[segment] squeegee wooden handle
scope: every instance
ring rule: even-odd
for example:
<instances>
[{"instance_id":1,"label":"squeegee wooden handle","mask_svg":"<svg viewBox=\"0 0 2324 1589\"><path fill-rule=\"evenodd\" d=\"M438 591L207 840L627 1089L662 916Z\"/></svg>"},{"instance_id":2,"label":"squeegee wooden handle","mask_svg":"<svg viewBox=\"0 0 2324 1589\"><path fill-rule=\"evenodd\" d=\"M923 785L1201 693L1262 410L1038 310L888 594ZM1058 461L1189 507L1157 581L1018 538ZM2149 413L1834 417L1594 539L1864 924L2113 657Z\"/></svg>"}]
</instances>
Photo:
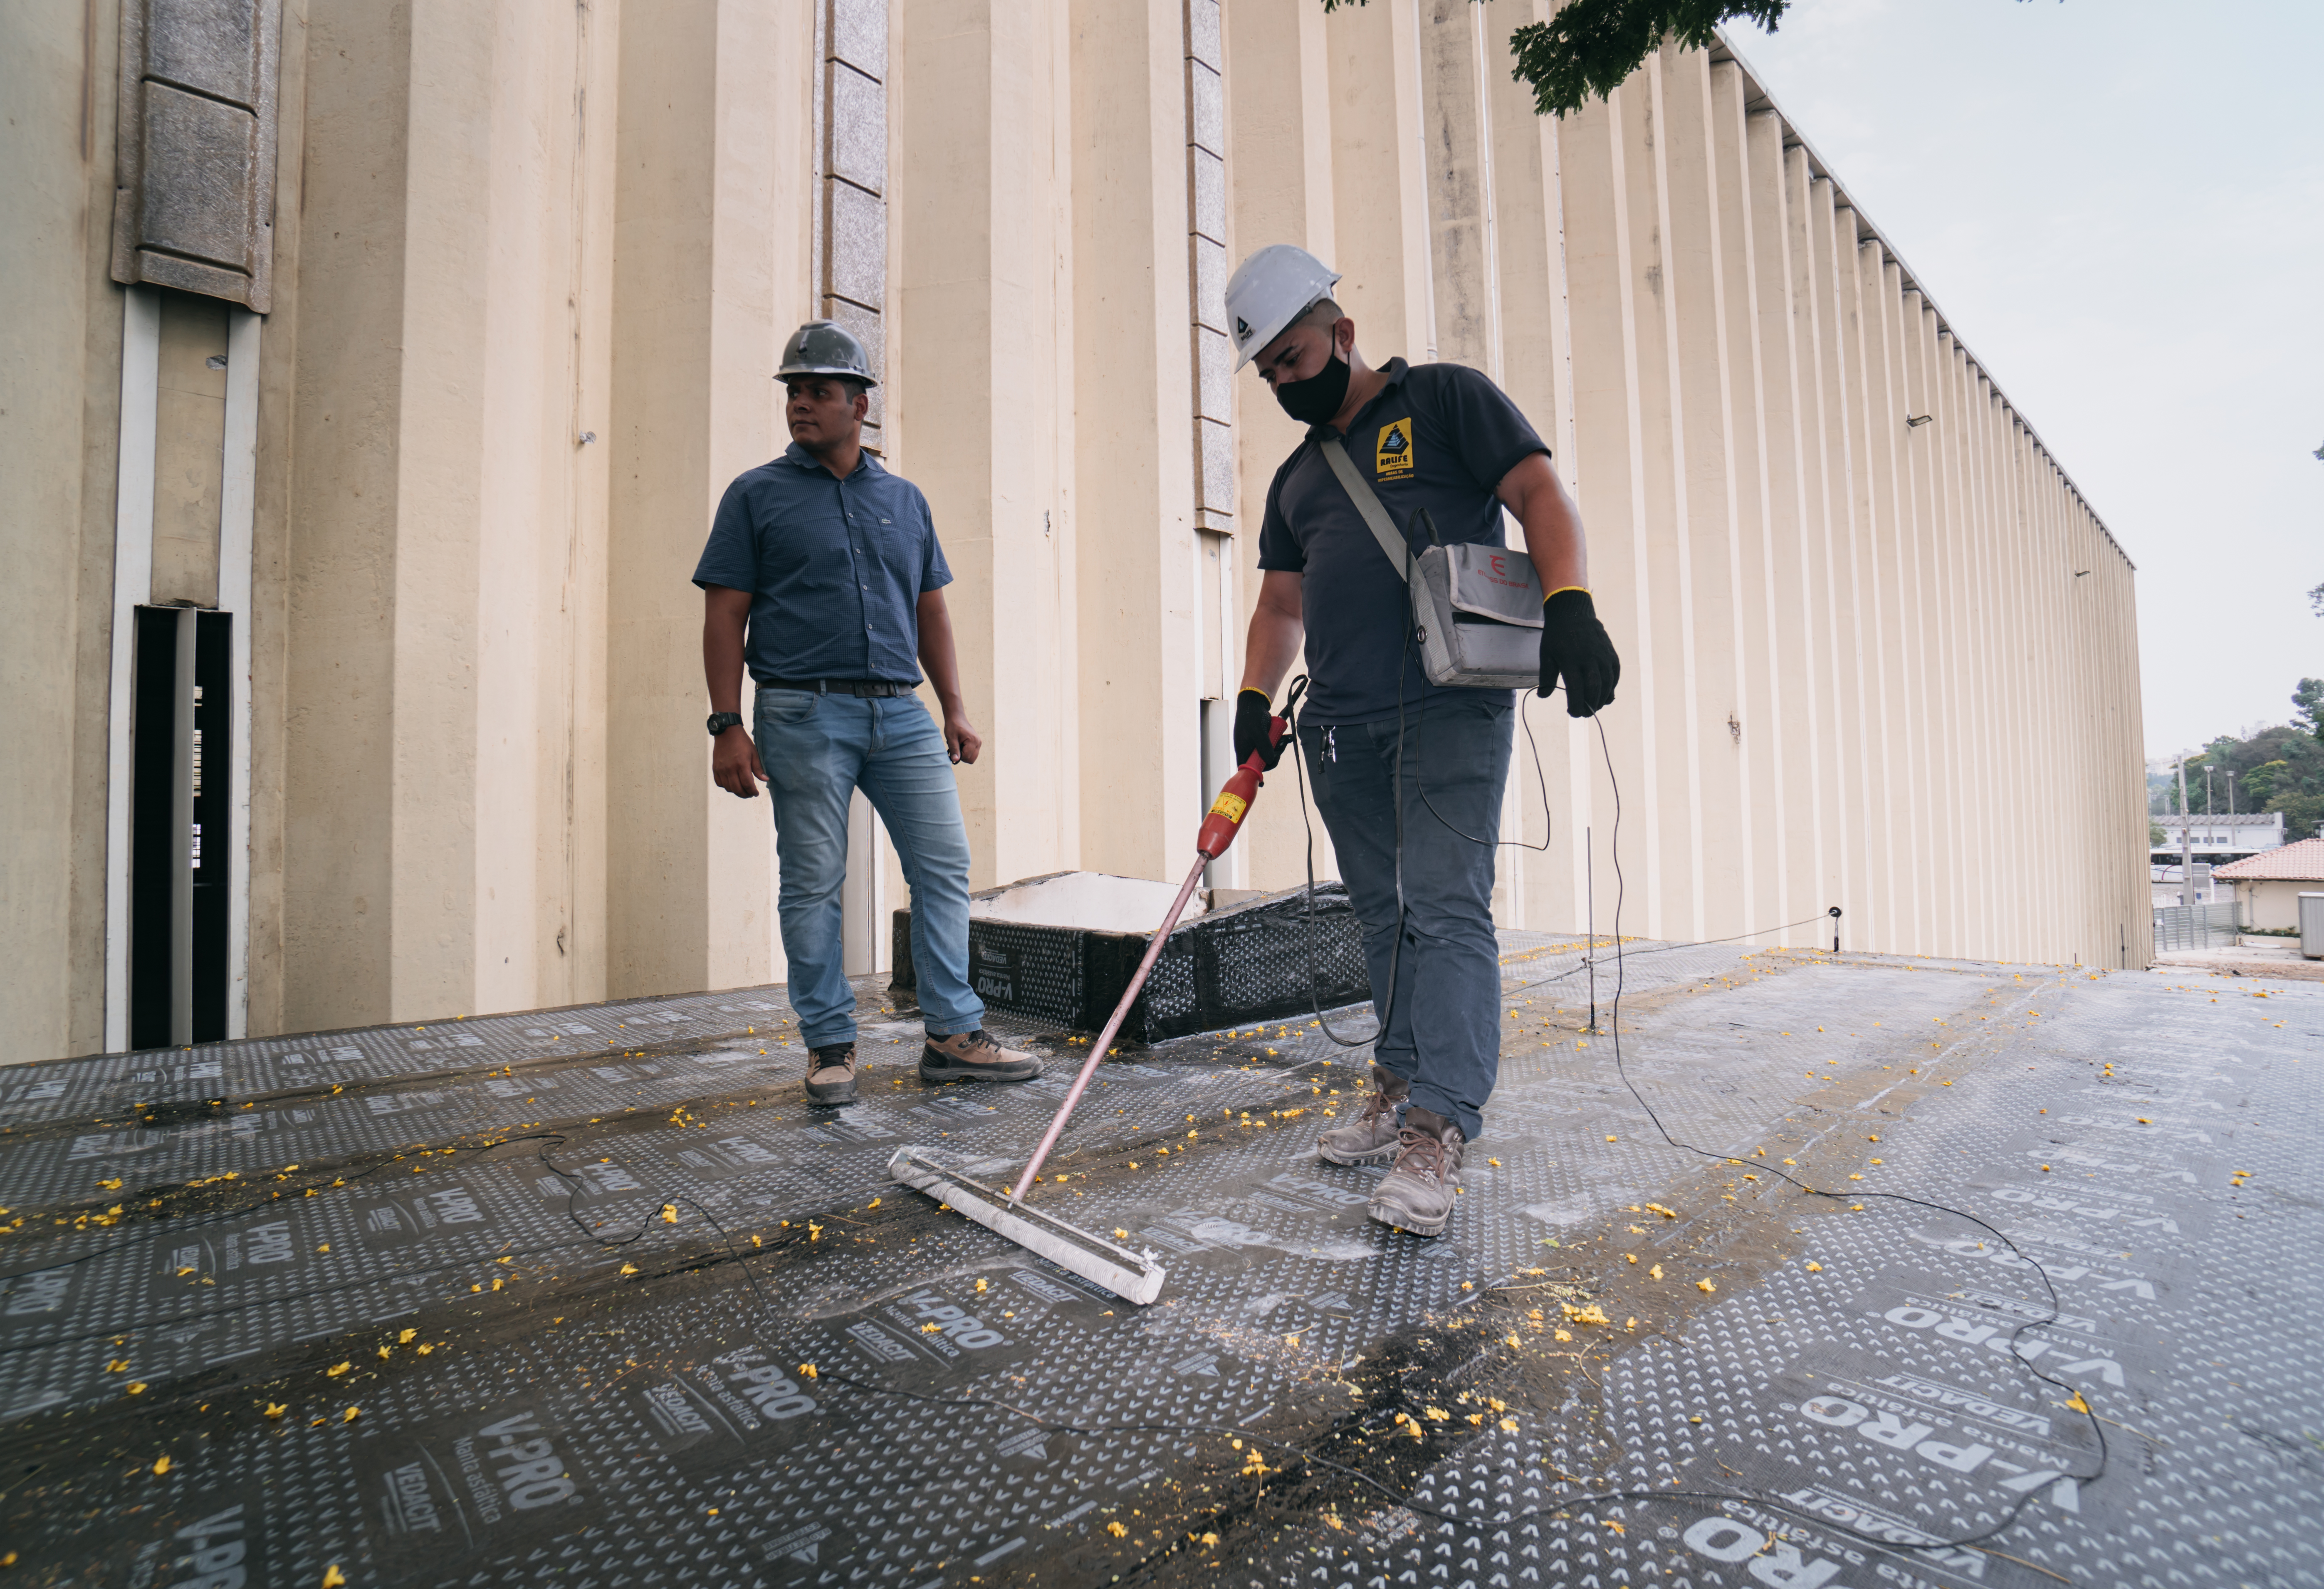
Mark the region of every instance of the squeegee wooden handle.
<instances>
[{"instance_id":1,"label":"squeegee wooden handle","mask_svg":"<svg viewBox=\"0 0 2324 1589\"><path fill-rule=\"evenodd\" d=\"M1155 933L1135 973L1023 1172L1008 1190L1011 1205L1020 1202L1032 1184L1143 986L1164 946L1197 885L1210 855L1199 856L1158 930Z\"/></svg>"}]
</instances>

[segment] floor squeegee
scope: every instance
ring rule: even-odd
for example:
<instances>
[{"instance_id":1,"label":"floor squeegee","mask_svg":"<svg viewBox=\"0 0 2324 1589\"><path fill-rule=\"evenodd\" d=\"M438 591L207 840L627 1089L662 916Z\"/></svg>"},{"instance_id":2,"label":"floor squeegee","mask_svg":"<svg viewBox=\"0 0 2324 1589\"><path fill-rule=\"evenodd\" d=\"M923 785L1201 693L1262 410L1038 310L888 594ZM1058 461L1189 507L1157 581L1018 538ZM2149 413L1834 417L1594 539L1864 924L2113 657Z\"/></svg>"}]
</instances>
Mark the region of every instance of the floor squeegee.
<instances>
[{"instance_id":1,"label":"floor squeegee","mask_svg":"<svg viewBox=\"0 0 2324 1589\"><path fill-rule=\"evenodd\" d=\"M1152 1251L1138 1252L1025 1205L1024 1201L1074 1108L1103 1058L1210 862L1226 852L1263 780L1262 754L1256 751L1226 781L1199 829L1196 860L1031 1158L1010 1185L995 1187L941 1162L920 1147L899 1148L888 1164L890 1177L1038 1254L1141 1307L1157 1300L1166 1274ZM1289 725L1285 716L1270 717L1270 744L1278 745ZM1295 684L1286 712L1301 686Z\"/></svg>"}]
</instances>

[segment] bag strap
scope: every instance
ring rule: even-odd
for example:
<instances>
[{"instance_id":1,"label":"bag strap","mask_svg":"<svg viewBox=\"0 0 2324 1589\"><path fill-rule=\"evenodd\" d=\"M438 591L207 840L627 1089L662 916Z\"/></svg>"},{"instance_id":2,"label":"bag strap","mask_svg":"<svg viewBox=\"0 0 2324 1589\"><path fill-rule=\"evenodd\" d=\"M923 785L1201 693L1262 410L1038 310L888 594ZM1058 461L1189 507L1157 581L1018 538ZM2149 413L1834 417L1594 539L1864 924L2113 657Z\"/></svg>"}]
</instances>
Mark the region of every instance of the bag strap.
<instances>
[{"instance_id":1,"label":"bag strap","mask_svg":"<svg viewBox=\"0 0 2324 1589\"><path fill-rule=\"evenodd\" d=\"M1412 558L1408 540L1399 532L1370 484L1353 463L1336 432L1328 424L1314 426L1308 434L1316 442L1333 472L1400 577L1408 578Z\"/></svg>"}]
</instances>

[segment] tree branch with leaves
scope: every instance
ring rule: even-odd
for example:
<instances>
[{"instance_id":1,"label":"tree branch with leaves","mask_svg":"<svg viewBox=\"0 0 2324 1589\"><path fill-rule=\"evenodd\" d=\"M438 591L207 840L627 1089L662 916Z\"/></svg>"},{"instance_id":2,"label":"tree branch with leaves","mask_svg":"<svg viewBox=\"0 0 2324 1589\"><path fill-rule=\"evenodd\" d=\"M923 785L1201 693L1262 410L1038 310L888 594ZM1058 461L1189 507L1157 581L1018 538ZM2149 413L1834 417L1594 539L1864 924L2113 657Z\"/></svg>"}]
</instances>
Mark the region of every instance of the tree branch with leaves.
<instances>
[{"instance_id":1,"label":"tree branch with leaves","mask_svg":"<svg viewBox=\"0 0 2324 1589\"><path fill-rule=\"evenodd\" d=\"M1514 79L1533 88L1537 115L1563 115L1579 111L1591 97L1602 97L1621 83L1669 39L1686 48L1709 48L1720 24L1740 17L1773 32L1790 0L1569 0L1547 22L1522 24L1510 36ZM1326 14L1368 0L1322 0Z\"/></svg>"}]
</instances>

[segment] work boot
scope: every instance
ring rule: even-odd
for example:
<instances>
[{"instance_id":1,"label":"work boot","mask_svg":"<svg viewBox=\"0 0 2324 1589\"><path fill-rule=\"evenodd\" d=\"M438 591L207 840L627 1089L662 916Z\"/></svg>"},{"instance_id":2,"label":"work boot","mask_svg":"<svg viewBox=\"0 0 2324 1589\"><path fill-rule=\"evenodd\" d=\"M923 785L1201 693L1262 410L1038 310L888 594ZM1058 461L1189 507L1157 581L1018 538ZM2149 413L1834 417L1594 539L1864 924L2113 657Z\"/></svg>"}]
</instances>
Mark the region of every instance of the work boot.
<instances>
[{"instance_id":1,"label":"work boot","mask_svg":"<svg viewBox=\"0 0 2324 1589\"><path fill-rule=\"evenodd\" d=\"M1030 1080L1041 1075L1041 1063L1033 1054L1002 1048L982 1028L973 1031L944 1037L927 1034L919 1067L919 1076L927 1082L976 1081L1013 1082Z\"/></svg>"},{"instance_id":2,"label":"work boot","mask_svg":"<svg viewBox=\"0 0 2324 1589\"><path fill-rule=\"evenodd\" d=\"M1394 1157L1400 1144L1397 1108L1408 1097L1410 1083L1375 1062L1370 1067L1374 1089L1356 1122L1323 1132L1316 1141L1319 1157L1328 1162L1343 1165L1372 1164Z\"/></svg>"},{"instance_id":3,"label":"work boot","mask_svg":"<svg viewBox=\"0 0 2324 1589\"><path fill-rule=\"evenodd\" d=\"M857 1103L855 1067L856 1050L853 1042L819 1046L811 1049L805 1086L806 1097L810 1105L838 1106Z\"/></svg>"},{"instance_id":4,"label":"work boot","mask_svg":"<svg viewBox=\"0 0 2324 1589\"><path fill-rule=\"evenodd\" d=\"M1393 1170L1378 1184L1366 1211L1370 1219L1412 1233L1434 1237L1444 1232L1458 1191L1460 1164L1466 1140L1458 1127L1432 1112L1415 1106L1406 1109L1405 1124L1399 1134L1400 1149Z\"/></svg>"}]
</instances>

